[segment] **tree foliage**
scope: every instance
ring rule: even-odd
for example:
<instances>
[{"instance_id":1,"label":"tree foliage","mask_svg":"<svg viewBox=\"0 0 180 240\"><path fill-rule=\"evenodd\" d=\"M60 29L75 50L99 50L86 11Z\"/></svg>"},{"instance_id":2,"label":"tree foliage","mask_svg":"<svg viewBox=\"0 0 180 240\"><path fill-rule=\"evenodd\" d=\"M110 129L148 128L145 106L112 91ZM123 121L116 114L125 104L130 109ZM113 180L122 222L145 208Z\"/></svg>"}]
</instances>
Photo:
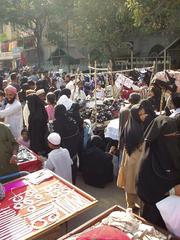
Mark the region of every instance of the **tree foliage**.
<instances>
[{"instance_id":1,"label":"tree foliage","mask_svg":"<svg viewBox=\"0 0 180 240\"><path fill-rule=\"evenodd\" d=\"M96 60L99 56L99 59L104 58L114 60L116 56L118 56L123 42L131 41L131 34L136 31L145 30L148 32L162 30L167 31L172 31L179 26L179 22L180 0L110 0L27 0L0 0L1 7L0 10L0 22L10 22L14 24L24 31L31 31L36 43L39 63L43 62L42 45L42 39L45 34L49 41L59 46L67 46L69 39L77 39L81 45L86 47L89 52L94 53Z\"/></svg>"},{"instance_id":2,"label":"tree foliage","mask_svg":"<svg viewBox=\"0 0 180 240\"><path fill-rule=\"evenodd\" d=\"M134 21L134 25L140 27L141 27L147 31L155 31L159 30L164 31L169 31L173 32L175 30L180 27L179 21L180 5L180 0L149 0L143 1L145 0L126 0L126 5L132 14L132 17Z\"/></svg>"},{"instance_id":3,"label":"tree foliage","mask_svg":"<svg viewBox=\"0 0 180 240\"><path fill-rule=\"evenodd\" d=\"M90 49L96 49L108 57L113 60L117 54L118 50L121 46L122 41L127 41L124 39L124 35L132 31L133 27L132 20L124 4L124 0L115 0L111 1L107 0L77 0L76 3L75 19L76 27L76 35L80 41L81 41Z\"/></svg>"}]
</instances>

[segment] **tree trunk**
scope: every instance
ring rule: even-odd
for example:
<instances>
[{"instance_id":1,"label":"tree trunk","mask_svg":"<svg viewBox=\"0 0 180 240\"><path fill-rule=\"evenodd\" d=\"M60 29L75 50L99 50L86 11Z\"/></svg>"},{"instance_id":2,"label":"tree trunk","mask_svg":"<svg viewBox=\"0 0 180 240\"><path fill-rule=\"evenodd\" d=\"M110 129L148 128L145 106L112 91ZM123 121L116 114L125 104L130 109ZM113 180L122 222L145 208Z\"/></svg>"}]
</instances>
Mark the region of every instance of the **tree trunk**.
<instances>
[{"instance_id":1,"label":"tree trunk","mask_svg":"<svg viewBox=\"0 0 180 240\"><path fill-rule=\"evenodd\" d=\"M36 20L36 28L34 30L34 34L36 41L36 45L37 57L38 67L40 68L44 63L44 55L42 47L42 38L43 30L44 28L39 20Z\"/></svg>"},{"instance_id":2,"label":"tree trunk","mask_svg":"<svg viewBox=\"0 0 180 240\"><path fill-rule=\"evenodd\" d=\"M37 42L37 44L36 48L37 54L38 68L40 68L44 63L44 56L42 46L42 39L40 38L36 38Z\"/></svg>"},{"instance_id":3,"label":"tree trunk","mask_svg":"<svg viewBox=\"0 0 180 240\"><path fill-rule=\"evenodd\" d=\"M115 59L112 49L109 43L106 43L106 46L109 53L111 59L110 59L112 62L112 69L113 71L116 70L116 66Z\"/></svg>"}]
</instances>

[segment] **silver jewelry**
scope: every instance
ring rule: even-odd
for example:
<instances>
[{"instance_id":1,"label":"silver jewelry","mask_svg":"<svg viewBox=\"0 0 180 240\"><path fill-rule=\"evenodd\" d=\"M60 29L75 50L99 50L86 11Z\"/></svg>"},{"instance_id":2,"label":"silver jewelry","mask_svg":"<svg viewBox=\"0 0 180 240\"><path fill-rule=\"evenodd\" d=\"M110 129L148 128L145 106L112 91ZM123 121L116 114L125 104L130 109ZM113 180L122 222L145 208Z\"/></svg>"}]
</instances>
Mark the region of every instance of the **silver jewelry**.
<instances>
[{"instance_id":1,"label":"silver jewelry","mask_svg":"<svg viewBox=\"0 0 180 240\"><path fill-rule=\"evenodd\" d=\"M33 229L38 230L43 228L47 226L48 224L48 222L46 220L42 219L37 219L33 221L32 221L31 225ZM37 223L41 223L41 225L37 225Z\"/></svg>"},{"instance_id":2,"label":"silver jewelry","mask_svg":"<svg viewBox=\"0 0 180 240\"><path fill-rule=\"evenodd\" d=\"M15 210L19 210L23 208L23 204L19 202L15 203L13 207Z\"/></svg>"},{"instance_id":3,"label":"silver jewelry","mask_svg":"<svg viewBox=\"0 0 180 240\"><path fill-rule=\"evenodd\" d=\"M51 213L48 217L48 221L51 223L53 223L57 221L59 217L60 214L58 212L55 212Z\"/></svg>"},{"instance_id":4,"label":"silver jewelry","mask_svg":"<svg viewBox=\"0 0 180 240\"><path fill-rule=\"evenodd\" d=\"M26 211L30 213L35 211L36 209L36 207L32 205L33 206L30 206L26 209L28 210Z\"/></svg>"},{"instance_id":5,"label":"silver jewelry","mask_svg":"<svg viewBox=\"0 0 180 240\"><path fill-rule=\"evenodd\" d=\"M26 196L28 197L32 197L36 192L33 190L31 189L26 191Z\"/></svg>"},{"instance_id":6,"label":"silver jewelry","mask_svg":"<svg viewBox=\"0 0 180 240\"><path fill-rule=\"evenodd\" d=\"M23 201L23 197L19 195L15 195L17 196L14 196L12 200L14 203L21 202Z\"/></svg>"},{"instance_id":7,"label":"silver jewelry","mask_svg":"<svg viewBox=\"0 0 180 240\"><path fill-rule=\"evenodd\" d=\"M33 196L35 199L39 200L43 198L44 197L40 194L37 194Z\"/></svg>"},{"instance_id":8,"label":"silver jewelry","mask_svg":"<svg viewBox=\"0 0 180 240\"><path fill-rule=\"evenodd\" d=\"M27 199L26 197L23 201L24 204L27 205L33 205L34 201L31 199Z\"/></svg>"}]
</instances>

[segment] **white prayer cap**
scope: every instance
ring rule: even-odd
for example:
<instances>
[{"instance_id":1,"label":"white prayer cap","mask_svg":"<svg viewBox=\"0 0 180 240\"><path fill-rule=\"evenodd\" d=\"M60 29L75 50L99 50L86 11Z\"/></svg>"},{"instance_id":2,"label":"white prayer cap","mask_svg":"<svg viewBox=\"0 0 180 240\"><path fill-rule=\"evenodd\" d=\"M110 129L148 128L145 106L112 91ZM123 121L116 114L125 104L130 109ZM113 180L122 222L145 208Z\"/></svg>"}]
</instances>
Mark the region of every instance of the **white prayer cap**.
<instances>
[{"instance_id":1,"label":"white prayer cap","mask_svg":"<svg viewBox=\"0 0 180 240\"><path fill-rule=\"evenodd\" d=\"M48 136L48 140L51 144L56 145L54 146L60 145L61 141L61 138L59 134L54 132L52 133Z\"/></svg>"},{"instance_id":2,"label":"white prayer cap","mask_svg":"<svg viewBox=\"0 0 180 240\"><path fill-rule=\"evenodd\" d=\"M43 89L39 89L36 93L37 97L38 96L42 94L45 94L45 90Z\"/></svg>"}]
</instances>

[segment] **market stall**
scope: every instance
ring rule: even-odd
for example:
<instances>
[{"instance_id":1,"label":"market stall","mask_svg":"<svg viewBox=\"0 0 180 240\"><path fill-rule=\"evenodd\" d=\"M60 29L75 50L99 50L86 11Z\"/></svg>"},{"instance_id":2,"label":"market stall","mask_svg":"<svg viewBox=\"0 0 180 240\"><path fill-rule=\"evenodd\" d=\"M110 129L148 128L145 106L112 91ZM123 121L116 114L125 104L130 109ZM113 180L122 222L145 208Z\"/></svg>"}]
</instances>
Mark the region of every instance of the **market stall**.
<instances>
[{"instance_id":1,"label":"market stall","mask_svg":"<svg viewBox=\"0 0 180 240\"><path fill-rule=\"evenodd\" d=\"M48 170L41 170L23 177L3 185L6 193L5 198L0 201L0 240L41 239L45 239L48 232L52 230L88 209L96 204L96 199L76 187Z\"/></svg>"},{"instance_id":2,"label":"market stall","mask_svg":"<svg viewBox=\"0 0 180 240\"><path fill-rule=\"evenodd\" d=\"M99 228L101 226L111 226L122 231L131 239L155 240L159 240L172 239L171 236L172 237L169 233L161 229L153 227L153 226L142 218L134 214L132 214L128 212L126 212L126 210L119 206L116 205L111 208L94 218L79 227L62 237L57 240L75 240L83 234L87 233L94 229L94 230Z\"/></svg>"},{"instance_id":3,"label":"market stall","mask_svg":"<svg viewBox=\"0 0 180 240\"><path fill-rule=\"evenodd\" d=\"M29 149L24 146L20 145L19 148L18 154L17 155L17 159L18 169L19 171L23 171L34 172L40 170L42 167L42 162L40 160L39 156Z\"/></svg>"}]
</instances>

